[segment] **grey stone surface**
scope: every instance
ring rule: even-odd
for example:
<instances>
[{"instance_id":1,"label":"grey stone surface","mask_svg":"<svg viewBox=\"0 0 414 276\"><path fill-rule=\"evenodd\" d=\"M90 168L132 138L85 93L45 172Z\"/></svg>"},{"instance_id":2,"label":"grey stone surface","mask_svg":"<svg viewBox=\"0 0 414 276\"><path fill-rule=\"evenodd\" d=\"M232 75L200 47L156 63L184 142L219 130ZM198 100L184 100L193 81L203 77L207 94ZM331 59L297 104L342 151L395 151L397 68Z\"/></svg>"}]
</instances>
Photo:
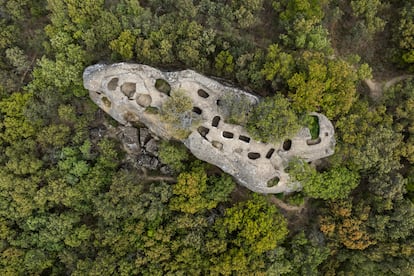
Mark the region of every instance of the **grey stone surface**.
<instances>
[{"instance_id":1,"label":"grey stone surface","mask_svg":"<svg viewBox=\"0 0 414 276\"><path fill-rule=\"evenodd\" d=\"M158 166L160 163L157 158L149 155L142 154L137 156L137 163L138 165L151 170L155 170L159 167Z\"/></svg>"},{"instance_id":2,"label":"grey stone surface","mask_svg":"<svg viewBox=\"0 0 414 276\"><path fill-rule=\"evenodd\" d=\"M163 139L169 139L173 136L170 126L161 120L159 115L145 112L145 108L152 107L160 108L169 96L159 91L155 88L156 79L162 79L168 82L172 91L180 89L192 100L193 106L201 110L200 123L193 128L189 136L182 141L196 157L219 167L224 171L230 174L241 184L254 191L262 193L271 193L290 192L301 189L300 183L292 183L285 169L290 159L294 157L300 157L310 162L333 154L335 144L333 124L323 115L316 113L310 114L319 118L320 131L319 138L312 140L309 129L304 127L295 137L278 144L261 143L252 139L243 127L224 122L225 116L217 105L217 101L227 94L243 95L253 103L259 102L260 98L239 89L227 86L190 70L174 72L164 72L145 65L135 64L119 63L111 65L94 65L87 68L84 73L84 85L90 92L90 97L96 104L120 123L128 126L133 122L141 122L146 125L151 133ZM151 156L144 155L137 161L145 167L153 169L158 167L158 160L154 161ZM142 147L148 142L149 133L140 129L140 142Z\"/></svg>"},{"instance_id":3,"label":"grey stone surface","mask_svg":"<svg viewBox=\"0 0 414 276\"><path fill-rule=\"evenodd\" d=\"M151 137L149 130L146 128L140 128L139 132L139 136L140 144L143 148L144 146L148 141Z\"/></svg>"},{"instance_id":4,"label":"grey stone surface","mask_svg":"<svg viewBox=\"0 0 414 276\"><path fill-rule=\"evenodd\" d=\"M157 141L153 138L149 140L145 145L145 147L146 151L154 155L154 156L158 156L158 145Z\"/></svg>"},{"instance_id":5,"label":"grey stone surface","mask_svg":"<svg viewBox=\"0 0 414 276\"><path fill-rule=\"evenodd\" d=\"M136 155L140 153L140 147L138 135L138 131L136 128L127 126L121 126L123 127L118 127L119 131L117 135L127 153L130 154Z\"/></svg>"}]
</instances>

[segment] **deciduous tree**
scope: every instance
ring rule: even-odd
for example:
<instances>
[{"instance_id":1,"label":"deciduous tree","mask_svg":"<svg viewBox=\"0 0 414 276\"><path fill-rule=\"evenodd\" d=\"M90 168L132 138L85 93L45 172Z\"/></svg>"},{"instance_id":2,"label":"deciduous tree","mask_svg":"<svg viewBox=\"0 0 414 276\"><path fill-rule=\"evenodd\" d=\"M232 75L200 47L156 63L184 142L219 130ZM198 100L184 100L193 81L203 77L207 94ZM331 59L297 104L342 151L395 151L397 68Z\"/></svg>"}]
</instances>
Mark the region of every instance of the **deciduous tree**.
<instances>
[{"instance_id":1,"label":"deciduous tree","mask_svg":"<svg viewBox=\"0 0 414 276\"><path fill-rule=\"evenodd\" d=\"M282 139L294 136L298 132L301 127L298 116L296 114L290 107L289 101L280 94L274 95L276 96L266 98L260 102L253 110L249 116L247 123L247 129L254 138L264 142L280 142Z\"/></svg>"},{"instance_id":2,"label":"deciduous tree","mask_svg":"<svg viewBox=\"0 0 414 276\"><path fill-rule=\"evenodd\" d=\"M213 274L221 273L225 275L230 275L234 273L248 274L264 272L266 266L261 258L265 252L275 249L285 238L288 232L285 219L278 213L274 205L271 205L261 196L254 194L250 200L236 204L236 205L226 210L225 216L215 221L214 230L218 234L218 239L212 239L207 246L210 248L214 244L216 248L211 252L215 254L212 258L212 264L209 269ZM227 241L227 246L224 245Z\"/></svg>"},{"instance_id":3,"label":"deciduous tree","mask_svg":"<svg viewBox=\"0 0 414 276\"><path fill-rule=\"evenodd\" d=\"M303 192L309 196L314 198L331 199L335 199L346 198L349 194L359 183L359 174L344 167L334 167L322 173L318 173L315 168L312 167L308 164L298 159L294 159L289 164L289 168L288 168L291 179L292 182L299 181L303 186Z\"/></svg>"},{"instance_id":4,"label":"deciduous tree","mask_svg":"<svg viewBox=\"0 0 414 276\"><path fill-rule=\"evenodd\" d=\"M182 171L186 166L184 162L186 160L189 158L189 154L187 150L183 145L179 144L174 144L163 141L160 146L159 153L160 160L164 163L168 165L173 169L178 172Z\"/></svg>"}]
</instances>

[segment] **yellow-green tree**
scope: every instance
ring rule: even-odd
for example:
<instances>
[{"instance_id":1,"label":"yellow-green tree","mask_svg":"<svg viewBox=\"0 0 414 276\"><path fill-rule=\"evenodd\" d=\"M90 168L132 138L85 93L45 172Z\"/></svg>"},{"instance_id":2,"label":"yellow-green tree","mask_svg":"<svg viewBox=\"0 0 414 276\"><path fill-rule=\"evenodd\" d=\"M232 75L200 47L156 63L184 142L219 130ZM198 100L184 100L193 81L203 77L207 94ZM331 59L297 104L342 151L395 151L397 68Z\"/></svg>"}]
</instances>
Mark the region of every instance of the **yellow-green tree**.
<instances>
[{"instance_id":1,"label":"yellow-green tree","mask_svg":"<svg viewBox=\"0 0 414 276\"><path fill-rule=\"evenodd\" d=\"M132 32L130 30L126 30L122 32L121 33L117 39L113 40L110 43L110 49L118 53L123 59L128 60L132 59L134 52L136 39Z\"/></svg>"},{"instance_id":2,"label":"yellow-green tree","mask_svg":"<svg viewBox=\"0 0 414 276\"><path fill-rule=\"evenodd\" d=\"M317 170L309 165L309 164L298 159L294 159L289 164L289 173L292 181L296 182L297 181L303 185L303 192L307 195L314 198L331 199L335 199L346 198L349 194L359 183L359 174L344 167L340 166L334 167L320 173L316 171Z\"/></svg>"},{"instance_id":3,"label":"yellow-green tree","mask_svg":"<svg viewBox=\"0 0 414 276\"><path fill-rule=\"evenodd\" d=\"M357 100L356 87L356 82L358 79L358 74L352 65L341 59L331 59L326 57L320 53L306 52L306 50L298 61L297 67L299 71L295 73L287 81L290 91L289 96L292 100L292 107L299 111L323 111L330 119L347 113L353 104Z\"/></svg>"},{"instance_id":4,"label":"yellow-green tree","mask_svg":"<svg viewBox=\"0 0 414 276\"><path fill-rule=\"evenodd\" d=\"M288 233L287 224L285 218L279 213L274 205L272 205L262 196L255 194L250 200L238 203L232 207L227 209L224 217L216 220L213 229L215 233L207 246L213 254L210 271L216 274L219 273L226 275L230 275L235 273L248 274L263 272L266 266L262 259L263 254L268 251L275 249L285 238ZM227 246L224 246L223 242L227 242ZM215 249L209 248L214 245ZM213 238L216 234L218 238Z\"/></svg>"},{"instance_id":5,"label":"yellow-green tree","mask_svg":"<svg viewBox=\"0 0 414 276\"><path fill-rule=\"evenodd\" d=\"M229 193L234 189L234 183L230 177L224 176L218 180L214 177L208 177L205 170L205 167L197 163L193 163L191 171L183 172L178 176L177 181L173 188L173 194L176 195L170 199L170 208L173 210L192 214L215 208L219 203L227 200Z\"/></svg>"}]
</instances>

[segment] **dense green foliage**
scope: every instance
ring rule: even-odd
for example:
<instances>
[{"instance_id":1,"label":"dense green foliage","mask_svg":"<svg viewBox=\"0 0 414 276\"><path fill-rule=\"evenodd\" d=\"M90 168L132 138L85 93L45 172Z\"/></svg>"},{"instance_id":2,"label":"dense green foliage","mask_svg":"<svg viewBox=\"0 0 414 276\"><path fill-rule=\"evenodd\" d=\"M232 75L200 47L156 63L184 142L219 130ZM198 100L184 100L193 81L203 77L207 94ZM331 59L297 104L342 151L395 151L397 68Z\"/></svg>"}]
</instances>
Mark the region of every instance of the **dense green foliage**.
<instances>
[{"instance_id":1,"label":"dense green foliage","mask_svg":"<svg viewBox=\"0 0 414 276\"><path fill-rule=\"evenodd\" d=\"M168 165L173 169L179 172L185 169L185 165L183 161L189 159L189 155L188 151L183 144L174 144L163 141L160 146L159 153L159 157L160 159L163 163Z\"/></svg>"},{"instance_id":2,"label":"dense green foliage","mask_svg":"<svg viewBox=\"0 0 414 276\"><path fill-rule=\"evenodd\" d=\"M414 4L408 1L405 5L400 11L399 14L400 18L398 23L396 26L396 30L394 34L395 39L398 44L398 51L400 55L399 58L405 64L407 64L412 73L414 70L414 10Z\"/></svg>"},{"instance_id":3,"label":"dense green foliage","mask_svg":"<svg viewBox=\"0 0 414 276\"><path fill-rule=\"evenodd\" d=\"M225 1L154 0L142 1L118 0L0 0L0 275L334 275L414 275L414 269L414 114L414 82L412 78L392 85L373 101L360 81L373 75L377 80L412 71L414 62L414 7L411 1L345 0L257 0ZM193 68L204 74L222 77L240 87L249 88L266 97L254 109L242 99L221 99L229 121L247 125L252 135L265 141L277 141L294 134L304 122L298 122L307 112L320 111L332 119L336 129L336 154L316 166L293 161L290 168L293 177L303 183L301 213L286 209L280 212L270 197L252 194L236 187L231 177L206 164L196 161L184 149L171 144L161 144L159 159L171 167L176 175L167 177L135 169L135 163L126 157L118 142L105 133L106 125L117 125L90 101L82 84L82 71L89 64L118 61L138 62L169 69ZM153 112L177 123L178 128L187 127L192 105L171 92L173 104ZM161 87L168 94L170 86Z\"/></svg>"},{"instance_id":4,"label":"dense green foliage","mask_svg":"<svg viewBox=\"0 0 414 276\"><path fill-rule=\"evenodd\" d=\"M282 139L293 137L299 131L301 127L298 116L290 107L290 102L282 95L278 94L272 97L269 97L260 102L253 110L248 118L247 125L247 129L252 136L259 141L276 143L281 142Z\"/></svg>"},{"instance_id":5,"label":"dense green foliage","mask_svg":"<svg viewBox=\"0 0 414 276\"><path fill-rule=\"evenodd\" d=\"M311 116L307 115L309 116L305 116L305 125L309 128L311 136L311 139L316 139L319 137L320 131L319 120L317 116Z\"/></svg>"},{"instance_id":6,"label":"dense green foliage","mask_svg":"<svg viewBox=\"0 0 414 276\"><path fill-rule=\"evenodd\" d=\"M297 159L293 159L289 164L288 169L292 182L299 181L303 186L303 192L307 195L314 198L331 199L335 199L346 198L349 194L351 190L355 188L358 184L359 177L358 173L351 171L344 167L337 167L331 168L325 172L319 173L312 167L308 164Z\"/></svg>"}]
</instances>

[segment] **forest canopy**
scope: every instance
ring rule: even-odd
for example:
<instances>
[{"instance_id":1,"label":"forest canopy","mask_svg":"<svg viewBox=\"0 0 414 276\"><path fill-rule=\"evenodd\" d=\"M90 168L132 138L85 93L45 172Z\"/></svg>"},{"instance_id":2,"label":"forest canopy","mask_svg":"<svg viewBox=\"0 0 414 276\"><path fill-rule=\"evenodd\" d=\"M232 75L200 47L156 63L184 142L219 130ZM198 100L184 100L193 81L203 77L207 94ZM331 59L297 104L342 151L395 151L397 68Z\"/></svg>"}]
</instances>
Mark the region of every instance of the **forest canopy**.
<instances>
[{"instance_id":1,"label":"forest canopy","mask_svg":"<svg viewBox=\"0 0 414 276\"><path fill-rule=\"evenodd\" d=\"M414 58L414 6L411 1L361 0L255 0L227 1L151 0L141 1L119 0L0 0L0 275L350 275L414 275L414 148L413 144ZM253 117L234 118L235 105L228 109L235 121L247 124L251 132L265 141L278 140L277 133L288 137L301 123L301 116L309 112L322 112L332 120L336 131L336 153L331 157L309 165L301 159L289 166L296 180L303 182L303 191L294 194L265 196L247 191L215 167L201 162L173 142L164 141L155 152L132 157L124 148L118 131L121 126L93 104L82 84L82 73L87 66L97 63L113 63L121 61L146 64L165 70L193 69L205 75L219 78L233 85L259 94L265 100L251 110ZM142 126L137 124L141 138L146 144L156 144ZM178 112L172 108L147 112ZM241 110L251 109L240 99ZM183 118L178 115L174 119L179 125ZM189 109L184 105L179 113L185 113ZM141 165L148 159L149 168Z\"/></svg>"}]
</instances>

